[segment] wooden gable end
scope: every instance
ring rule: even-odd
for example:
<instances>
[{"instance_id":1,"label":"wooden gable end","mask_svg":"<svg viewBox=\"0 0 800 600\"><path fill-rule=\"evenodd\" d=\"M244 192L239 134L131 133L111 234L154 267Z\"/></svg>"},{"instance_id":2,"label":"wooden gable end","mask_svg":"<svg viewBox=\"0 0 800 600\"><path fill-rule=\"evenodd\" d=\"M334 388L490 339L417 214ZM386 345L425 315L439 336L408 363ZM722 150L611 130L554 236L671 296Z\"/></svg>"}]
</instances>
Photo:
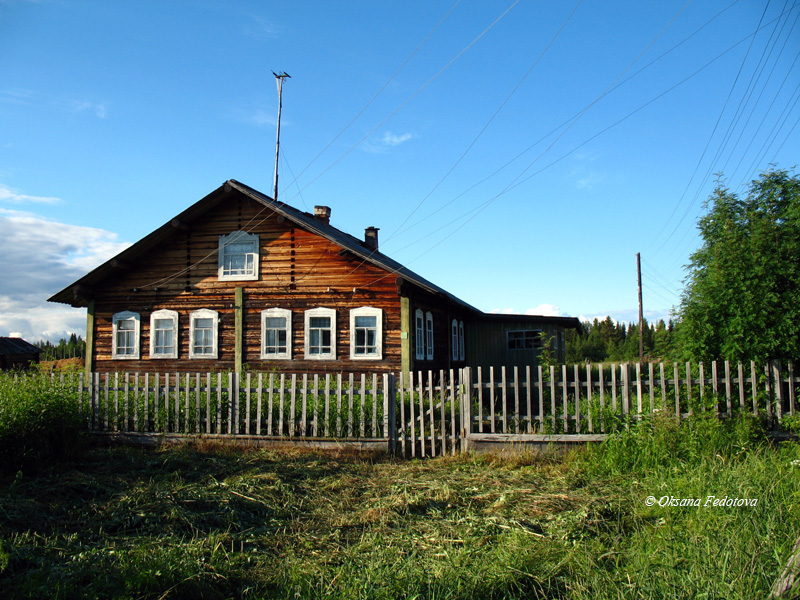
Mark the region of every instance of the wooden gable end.
<instances>
[{"instance_id":1,"label":"wooden gable end","mask_svg":"<svg viewBox=\"0 0 800 600\"><path fill-rule=\"evenodd\" d=\"M235 193L193 222L173 222L174 235L139 254L135 260L117 264L113 274L94 287L95 370L102 371L124 370L131 371L200 371L235 367L237 336L237 288L241 288L242 362L259 369L274 367L318 371L362 370L400 365L400 304L393 273L367 262L332 241L301 226L255 200ZM256 280L226 281L219 279L219 238L239 231L258 236L258 276ZM350 359L350 311L367 306L382 310L381 360ZM335 360L305 360L305 311L320 308L336 310L335 335L336 356ZM270 360L262 358L262 311L277 308L291 311L290 359ZM213 359L190 358L190 321L192 312L205 309L218 313L218 356ZM178 313L177 358L157 358L150 355L150 316L161 309ZM125 312L139 315L138 359L113 357L113 315Z\"/></svg>"}]
</instances>

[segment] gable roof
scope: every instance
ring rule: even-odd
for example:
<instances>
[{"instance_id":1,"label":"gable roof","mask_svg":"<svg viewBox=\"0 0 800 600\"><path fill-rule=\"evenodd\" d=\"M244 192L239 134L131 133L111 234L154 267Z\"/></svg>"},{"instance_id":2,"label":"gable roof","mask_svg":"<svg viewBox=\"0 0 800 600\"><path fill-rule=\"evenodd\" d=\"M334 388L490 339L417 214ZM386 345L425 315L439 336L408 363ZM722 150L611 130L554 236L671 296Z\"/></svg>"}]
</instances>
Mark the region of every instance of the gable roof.
<instances>
[{"instance_id":1,"label":"gable roof","mask_svg":"<svg viewBox=\"0 0 800 600\"><path fill-rule=\"evenodd\" d=\"M8 337L0 337L0 355L6 356L10 355L41 354L41 349L20 338Z\"/></svg>"},{"instance_id":2,"label":"gable roof","mask_svg":"<svg viewBox=\"0 0 800 600\"><path fill-rule=\"evenodd\" d=\"M51 297L47 300L79 307L87 306L92 294L92 290L105 279L114 275L120 266L130 264L148 251L171 238L177 230L201 218L235 193L241 194L261 204L306 230L316 234L343 248L365 262L383 269L432 294L443 297L469 311L481 313L481 311L456 297L382 253L367 246L365 242L334 227L320 218L273 199L246 185L231 179L160 227Z\"/></svg>"}]
</instances>

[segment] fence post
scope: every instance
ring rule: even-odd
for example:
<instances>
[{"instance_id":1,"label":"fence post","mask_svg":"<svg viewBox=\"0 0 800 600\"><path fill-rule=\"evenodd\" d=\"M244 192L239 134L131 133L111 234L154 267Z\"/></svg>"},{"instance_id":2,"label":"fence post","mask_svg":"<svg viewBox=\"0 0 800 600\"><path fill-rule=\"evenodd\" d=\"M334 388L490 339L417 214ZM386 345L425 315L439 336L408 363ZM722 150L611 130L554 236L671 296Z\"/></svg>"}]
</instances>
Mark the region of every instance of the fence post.
<instances>
[{"instance_id":1,"label":"fence post","mask_svg":"<svg viewBox=\"0 0 800 600\"><path fill-rule=\"evenodd\" d=\"M622 415L630 415L630 365L624 362L621 366L622 390Z\"/></svg>"},{"instance_id":2,"label":"fence post","mask_svg":"<svg viewBox=\"0 0 800 600\"><path fill-rule=\"evenodd\" d=\"M783 404L782 383L781 364L779 360L775 360L772 362L775 394L775 401L776 429L777 429L782 418L783 414Z\"/></svg>"},{"instance_id":3,"label":"fence post","mask_svg":"<svg viewBox=\"0 0 800 600\"><path fill-rule=\"evenodd\" d=\"M471 367L465 367L461 372L462 381L460 383L459 389L461 393L461 448L463 453L469 451L469 435L472 429L472 406L471 395L472 391L471 376Z\"/></svg>"},{"instance_id":4,"label":"fence post","mask_svg":"<svg viewBox=\"0 0 800 600\"><path fill-rule=\"evenodd\" d=\"M396 424L396 382L394 373L383 374L384 392L384 438L388 438L389 442L389 449L390 453L394 454L396 450L396 439L397 435Z\"/></svg>"}]
</instances>

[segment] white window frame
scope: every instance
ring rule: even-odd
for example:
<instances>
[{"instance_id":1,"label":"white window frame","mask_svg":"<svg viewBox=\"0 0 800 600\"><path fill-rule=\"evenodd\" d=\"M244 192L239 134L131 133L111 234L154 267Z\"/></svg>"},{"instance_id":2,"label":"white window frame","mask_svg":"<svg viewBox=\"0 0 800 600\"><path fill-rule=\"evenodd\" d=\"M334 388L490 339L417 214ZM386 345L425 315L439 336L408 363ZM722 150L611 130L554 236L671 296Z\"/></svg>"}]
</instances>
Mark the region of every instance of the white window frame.
<instances>
[{"instance_id":1,"label":"white window frame","mask_svg":"<svg viewBox=\"0 0 800 600\"><path fill-rule=\"evenodd\" d=\"M459 333L458 322L455 318L451 322L451 353L453 361L459 361Z\"/></svg>"},{"instance_id":2,"label":"white window frame","mask_svg":"<svg viewBox=\"0 0 800 600\"><path fill-rule=\"evenodd\" d=\"M424 312L420 309L415 309L415 360L423 360L425 357L425 341L424 318Z\"/></svg>"},{"instance_id":3,"label":"white window frame","mask_svg":"<svg viewBox=\"0 0 800 600\"><path fill-rule=\"evenodd\" d=\"M268 360L292 360L292 313L290 309L275 308L272 308L261 311L261 359ZM270 318L285 318L286 325L284 329L286 333L286 348L284 352L266 353L267 326L267 320Z\"/></svg>"},{"instance_id":4,"label":"white window frame","mask_svg":"<svg viewBox=\"0 0 800 600\"><path fill-rule=\"evenodd\" d=\"M138 360L140 357L140 314L135 312L127 311L116 313L112 316L112 358L116 360ZM117 335L118 335L118 326L121 321L132 321L134 325L133 332L133 341L132 352L129 354L119 354Z\"/></svg>"},{"instance_id":5,"label":"white window frame","mask_svg":"<svg viewBox=\"0 0 800 600\"><path fill-rule=\"evenodd\" d=\"M304 356L306 360L336 360L336 338L337 334L336 321L336 309L318 308L306 310L304 314ZM311 319L316 317L326 317L330 318L330 351L326 353L321 353L311 354Z\"/></svg>"},{"instance_id":6,"label":"white window frame","mask_svg":"<svg viewBox=\"0 0 800 600\"><path fill-rule=\"evenodd\" d=\"M201 309L190 312L189 359L208 359L217 360L219 352L218 346L219 332L219 314L217 311L208 309ZM212 319L212 352L208 353L199 353L195 351L195 343L196 319Z\"/></svg>"},{"instance_id":7,"label":"white window frame","mask_svg":"<svg viewBox=\"0 0 800 600\"><path fill-rule=\"evenodd\" d=\"M462 362L466 359L465 354L465 330L463 321L459 321L459 358Z\"/></svg>"},{"instance_id":8,"label":"white window frame","mask_svg":"<svg viewBox=\"0 0 800 600\"><path fill-rule=\"evenodd\" d=\"M425 313L425 337L426 359L429 360L434 360L434 339L433 316L432 312L429 311Z\"/></svg>"},{"instance_id":9,"label":"white window frame","mask_svg":"<svg viewBox=\"0 0 800 600\"><path fill-rule=\"evenodd\" d=\"M259 255L259 236L256 234L251 234L241 231L235 231L228 235L219 235L218 269L218 281L253 281L259 279L260 266ZM244 273L230 274L232 273L225 274L227 260L232 254L232 244L250 244L250 252L246 252L245 256L252 260L252 267Z\"/></svg>"},{"instance_id":10,"label":"white window frame","mask_svg":"<svg viewBox=\"0 0 800 600\"><path fill-rule=\"evenodd\" d=\"M178 331L178 325L179 319L178 314L175 310L161 309L150 314L150 359L177 359L179 342ZM171 329L172 333L172 351L157 353L156 340L156 320L170 320L172 323Z\"/></svg>"},{"instance_id":11,"label":"white window frame","mask_svg":"<svg viewBox=\"0 0 800 600\"><path fill-rule=\"evenodd\" d=\"M359 307L350 311L350 358L354 360L378 360L382 359L383 319L383 310L375 307ZM357 334L356 321L356 317L375 317L375 351L370 353L356 354L356 348Z\"/></svg>"}]
</instances>

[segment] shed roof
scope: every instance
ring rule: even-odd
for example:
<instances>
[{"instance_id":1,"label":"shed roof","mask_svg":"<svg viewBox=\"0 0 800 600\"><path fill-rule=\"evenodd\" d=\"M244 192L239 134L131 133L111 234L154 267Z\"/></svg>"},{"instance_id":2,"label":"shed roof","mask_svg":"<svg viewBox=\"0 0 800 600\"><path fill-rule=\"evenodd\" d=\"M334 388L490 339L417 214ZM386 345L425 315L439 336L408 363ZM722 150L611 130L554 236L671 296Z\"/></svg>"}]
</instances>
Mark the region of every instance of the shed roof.
<instances>
[{"instance_id":1,"label":"shed roof","mask_svg":"<svg viewBox=\"0 0 800 600\"><path fill-rule=\"evenodd\" d=\"M11 355L34 354L38 354L42 351L37 347L21 338L7 337L0 337L0 355Z\"/></svg>"},{"instance_id":2,"label":"shed roof","mask_svg":"<svg viewBox=\"0 0 800 600\"><path fill-rule=\"evenodd\" d=\"M273 199L246 185L231 179L218 188L142 239L52 296L48 300L78 307L87 306L92 294L92 289L117 272L118 265L130 264L146 252L172 237L177 229L199 219L226 199L232 194L239 193L259 203L301 227L334 243L366 262L381 268L430 293L443 297L469 311L481 313L481 311L417 274L384 254L367 246L365 242L332 226L324 220Z\"/></svg>"}]
</instances>

